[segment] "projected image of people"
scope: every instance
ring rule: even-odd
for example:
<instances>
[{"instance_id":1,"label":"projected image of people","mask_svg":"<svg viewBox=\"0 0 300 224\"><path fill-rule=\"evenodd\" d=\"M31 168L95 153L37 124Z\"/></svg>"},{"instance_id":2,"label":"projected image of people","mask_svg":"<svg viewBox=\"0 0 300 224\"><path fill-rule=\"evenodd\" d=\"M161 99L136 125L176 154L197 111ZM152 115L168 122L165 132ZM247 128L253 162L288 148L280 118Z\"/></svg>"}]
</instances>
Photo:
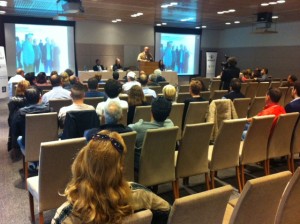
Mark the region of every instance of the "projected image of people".
<instances>
[{"instance_id":1,"label":"projected image of people","mask_svg":"<svg viewBox=\"0 0 300 224\"><path fill-rule=\"evenodd\" d=\"M165 66L165 70L169 70L176 71L180 75L196 74L198 72L199 52L199 44L200 46L199 36L195 35L187 35L175 34L161 33L155 38L160 42L155 46L159 46L159 50L156 55L156 60L160 59L163 60Z\"/></svg>"},{"instance_id":2,"label":"projected image of people","mask_svg":"<svg viewBox=\"0 0 300 224\"><path fill-rule=\"evenodd\" d=\"M16 68L24 68L24 72L35 72L36 74L40 72L44 72L49 75L54 70L58 72L68 68L72 67L72 63L69 62L69 55L68 32L68 28L61 26L47 26L37 25L19 24L15 24L16 46Z\"/></svg>"}]
</instances>

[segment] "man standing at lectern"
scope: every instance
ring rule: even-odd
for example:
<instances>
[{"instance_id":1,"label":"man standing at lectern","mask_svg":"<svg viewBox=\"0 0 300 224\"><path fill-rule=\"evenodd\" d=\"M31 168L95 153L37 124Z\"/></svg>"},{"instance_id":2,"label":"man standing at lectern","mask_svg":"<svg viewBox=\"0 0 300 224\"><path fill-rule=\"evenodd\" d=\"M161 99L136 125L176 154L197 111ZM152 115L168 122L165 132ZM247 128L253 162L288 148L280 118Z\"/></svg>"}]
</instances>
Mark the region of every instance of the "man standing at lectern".
<instances>
[{"instance_id":1,"label":"man standing at lectern","mask_svg":"<svg viewBox=\"0 0 300 224\"><path fill-rule=\"evenodd\" d=\"M153 61L153 57L152 55L149 51L149 47L144 47L144 51L139 54L137 58L137 61L148 62Z\"/></svg>"}]
</instances>

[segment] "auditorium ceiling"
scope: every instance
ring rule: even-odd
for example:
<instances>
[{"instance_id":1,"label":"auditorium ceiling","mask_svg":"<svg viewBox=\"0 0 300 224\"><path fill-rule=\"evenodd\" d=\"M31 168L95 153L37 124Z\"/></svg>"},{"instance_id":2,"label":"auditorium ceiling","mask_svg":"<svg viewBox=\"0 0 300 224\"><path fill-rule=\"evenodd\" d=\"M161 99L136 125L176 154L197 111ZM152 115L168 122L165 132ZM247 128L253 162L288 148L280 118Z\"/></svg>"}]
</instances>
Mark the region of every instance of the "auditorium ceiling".
<instances>
[{"instance_id":1,"label":"auditorium ceiling","mask_svg":"<svg viewBox=\"0 0 300 224\"><path fill-rule=\"evenodd\" d=\"M6 7L1 6L0 0L0 15L5 11L5 15L40 17L44 17L62 20L72 20L77 21L88 20L119 23L131 23L149 25L161 24L163 26L196 28L204 26L209 29L224 29L228 28L253 25L257 20L257 14L261 12L272 12L273 22L277 23L297 21L300 21L300 0L225 0L186 0L182 1L148 0L82 0L82 12L74 13L65 13L62 6L66 0L8 0ZM264 2L266 6L261 6Z\"/></svg>"}]
</instances>

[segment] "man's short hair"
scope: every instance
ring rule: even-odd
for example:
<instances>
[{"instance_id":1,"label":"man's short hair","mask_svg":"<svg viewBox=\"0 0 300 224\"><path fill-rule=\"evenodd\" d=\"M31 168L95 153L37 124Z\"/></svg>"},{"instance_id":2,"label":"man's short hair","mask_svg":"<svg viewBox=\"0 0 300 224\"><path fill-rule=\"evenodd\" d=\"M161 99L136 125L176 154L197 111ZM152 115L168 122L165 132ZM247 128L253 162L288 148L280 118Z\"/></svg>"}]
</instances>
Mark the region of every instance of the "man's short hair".
<instances>
[{"instance_id":1,"label":"man's short hair","mask_svg":"<svg viewBox=\"0 0 300 224\"><path fill-rule=\"evenodd\" d=\"M96 90L98 86L98 82L97 78L93 77L91 78L89 78L88 81L88 89L95 90Z\"/></svg>"},{"instance_id":2,"label":"man's short hair","mask_svg":"<svg viewBox=\"0 0 300 224\"><path fill-rule=\"evenodd\" d=\"M51 76L50 79L50 80L52 87L60 86L61 84L61 79L59 75L55 74Z\"/></svg>"},{"instance_id":3,"label":"man's short hair","mask_svg":"<svg viewBox=\"0 0 300 224\"><path fill-rule=\"evenodd\" d=\"M280 99L282 94L280 89L278 88L270 88L267 93L267 94L270 98L272 102L277 103L278 103Z\"/></svg>"},{"instance_id":4,"label":"man's short hair","mask_svg":"<svg viewBox=\"0 0 300 224\"><path fill-rule=\"evenodd\" d=\"M20 75L24 74L24 70L23 70L19 68L19 69L16 70L16 74Z\"/></svg>"},{"instance_id":5,"label":"man's short hair","mask_svg":"<svg viewBox=\"0 0 300 224\"><path fill-rule=\"evenodd\" d=\"M105 92L108 97L111 98L115 98L121 93L122 89L121 84L117 81L113 79L109 79L106 83L104 87Z\"/></svg>"},{"instance_id":6,"label":"man's short hair","mask_svg":"<svg viewBox=\"0 0 300 224\"><path fill-rule=\"evenodd\" d=\"M233 78L230 83L230 87L232 88L232 91L237 92L239 93L241 89L241 83L239 79L235 78Z\"/></svg>"},{"instance_id":7,"label":"man's short hair","mask_svg":"<svg viewBox=\"0 0 300 224\"><path fill-rule=\"evenodd\" d=\"M33 86L32 86L27 89L26 88L25 95L25 96L27 104L31 105L36 104L39 102L41 95L41 93L37 87Z\"/></svg>"},{"instance_id":8,"label":"man's short hair","mask_svg":"<svg viewBox=\"0 0 300 224\"><path fill-rule=\"evenodd\" d=\"M65 72L70 76L74 75L74 72L70 69L66 69Z\"/></svg>"},{"instance_id":9,"label":"man's short hair","mask_svg":"<svg viewBox=\"0 0 300 224\"><path fill-rule=\"evenodd\" d=\"M70 84L73 85L77 83L78 83L77 77L75 75L71 75L73 76L70 76L69 81L70 79Z\"/></svg>"},{"instance_id":10,"label":"man's short hair","mask_svg":"<svg viewBox=\"0 0 300 224\"><path fill-rule=\"evenodd\" d=\"M105 123L108 124L116 124L121 120L122 116L122 108L119 102L117 101L111 101L105 106L104 111Z\"/></svg>"},{"instance_id":11,"label":"man's short hair","mask_svg":"<svg viewBox=\"0 0 300 224\"><path fill-rule=\"evenodd\" d=\"M73 85L71 89L71 96L73 100L76 100L83 99L85 95L85 90L83 84L79 83L77 83Z\"/></svg>"},{"instance_id":12,"label":"man's short hair","mask_svg":"<svg viewBox=\"0 0 300 224\"><path fill-rule=\"evenodd\" d=\"M33 85L34 83L35 78L36 80L35 73L33 72L29 72L25 74L25 79L30 82L30 85Z\"/></svg>"},{"instance_id":13,"label":"man's short hair","mask_svg":"<svg viewBox=\"0 0 300 224\"><path fill-rule=\"evenodd\" d=\"M229 57L227 60L228 65L231 67L233 67L237 65L237 59L234 57Z\"/></svg>"},{"instance_id":14,"label":"man's short hair","mask_svg":"<svg viewBox=\"0 0 300 224\"><path fill-rule=\"evenodd\" d=\"M155 69L154 72L155 75L160 76L161 76L162 73L160 69Z\"/></svg>"},{"instance_id":15,"label":"man's short hair","mask_svg":"<svg viewBox=\"0 0 300 224\"><path fill-rule=\"evenodd\" d=\"M168 100L163 97L160 96L160 97L155 98L152 102L151 106L151 110L154 120L158 122L164 122L167 118L169 115L171 111L172 105L171 101Z\"/></svg>"},{"instance_id":16,"label":"man's short hair","mask_svg":"<svg viewBox=\"0 0 300 224\"><path fill-rule=\"evenodd\" d=\"M146 74L142 74L141 76L140 74L139 80L142 86L146 86L148 81L148 78Z\"/></svg>"},{"instance_id":17,"label":"man's short hair","mask_svg":"<svg viewBox=\"0 0 300 224\"><path fill-rule=\"evenodd\" d=\"M195 95L199 95L201 91L202 87L201 82L198 80L192 80L190 83L190 91Z\"/></svg>"},{"instance_id":18,"label":"man's short hair","mask_svg":"<svg viewBox=\"0 0 300 224\"><path fill-rule=\"evenodd\" d=\"M58 72L57 71L53 71L50 73L50 77L54 75L58 75Z\"/></svg>"},{"instance_id":19,"label":"man's short hair","mask_svg":"<svg viewBox=\"0 0 300 224\"><path fill-rule=\"evenodd\" d=\"M291 81L296 82L298 80L296 75L290 75L290 80L293 80Z\"/></svg>"},{"instance_id":20,"label":"man's short hair","mask_svg":"<svg viewBox=\"0 0 300 224\"><path fill-rule=\"evenodd\" d=\"M157 75L153 73L154 74L150 74L149 79L151 82L156 82L157 78Z\"/></svg>"},{"instance_id":21,"label":"man's short hair","mask_svg":"<svg viewBox=\"0 0 300 224\"><path fill-rule=\"evenodd\" d=\"M119 78L119 72L118 71L114 71L112 75L114 80L118 80Z\"/></svg>"},{"instance_id":22,"label":"man's short hair","mask_svg":"<svg viewBox=\"0 0 300 224\"><path fill-rule=\"evenodd\" d=\"M300 96L300 81L296 81L294 84L294 86L293 86L297 93L297 96Z\"/></svg>"}]
</instances>

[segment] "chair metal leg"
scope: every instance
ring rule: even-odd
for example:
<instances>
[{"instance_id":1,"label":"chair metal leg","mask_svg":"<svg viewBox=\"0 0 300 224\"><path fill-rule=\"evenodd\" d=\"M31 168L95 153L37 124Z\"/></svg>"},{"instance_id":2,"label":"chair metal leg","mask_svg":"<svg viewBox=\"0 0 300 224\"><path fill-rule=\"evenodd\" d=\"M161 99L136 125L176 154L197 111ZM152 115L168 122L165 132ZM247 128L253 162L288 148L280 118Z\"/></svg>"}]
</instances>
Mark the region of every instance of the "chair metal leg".
<instances>
[{"instance_id":1,"label":"chair metal leg","mask_svg":"<svg viewBox=\"0 0 300 224\"><path fill-rule=\"evenodd\" d=\"M25 184L25 189L28 190L27 183L27 178L29 177L28 162L25 162L24 172Z\"/></svg>"},{"instance_id":2,"label":"chair metal leg","mask_svg":"<svg viewBox=\"0 0 300 224\"><path fill-rule=\"evenodd\" d=\"M241 182L242 190L245 184L245 176L244 165L240 165L241 178Z\"/></svg>"},{"instance_id":3,"label":"chair metal leg","mask_svg":"<svg viewBox=\"0 0 300 224\"><path fill-rule=\"evenodd\" d=\"M268 159L267 158L264 162L265 175L269 175L270 173L270 164L269 166L270 160Z\"/></svg>"},{"instance_id":4,"label":"chair metal leg","mask_svg":"<svg viewBox=\"0 0 300 224\"><path fill-rule=\"evenodd\" d=\"M291 154L290 159L290 165L291 163L290 167L291 165L291 170L290 170L293 174L295 171L295 166L293 154Z\"/></svg>"},{"instance_id":5,"label":"chair metal leg","mask_svg":"<svg viewBox=\"0 0 300 224\"><path fill-rule=\"evenodd\" d=\"M205 179L207 190L210 190L210 181L208 173L205 173Z\"/></svg>"},{"instance_id":6,"label":"chair metal leg","mask_svg":"<svg viewBox=\"0 0 300 224\"><path fill-rule=\"evenodd\" d=\"M291 160L292 156L290 155L287 156L288 170L289 170L293 173L291 164Z\"/></svg>"},{"instance_id":7,"label":"chair metal leg","mask_svg":"<svg viewBox=\"0 0 300 224\"><path fill-rule=\"evenodd\" d=\"M242 190L241 177L239 166L236 166L236 173L239 190L239 194Z\"/></svg>"},{"instance_id":8,"label":"chair metal leg","mask_svg":"<svg viewBox=\"0 0 300 224\"><path fill-rule=\"evenodd\" d=\"M214 176L215 178L215 171L210 171L211 183L211 189L214 189L215 187Z\"/></svg>"},{"instance_id":9,"label":"chair metal leg","mask_svg":"<svg viewBox=\"0 0 300 224\"><path fill-rule=\"evenodd\" d=\"M31 218L31 222L34 223L35 223L34 208L34 204L33 197L30 192L28 192L29 198L30 210Z\"/></svg>"},{"instance_id":10,"label":"chair metal leg","mask_svg":"<svg viewBox=\"0 0 300 224\"><path fill-rule=\"evenodd\" d=\"M179 181L177 178L176 180L172 182L173 194L175 199L179 198Z\"/></svg>"},{"instance_id":11,"label":"chair metal leg","mask_svg":"<svg viewBox=\"0 0 300 224\"><path fill-rule=\"evenodd\" d=\"M39 212L39 224L44 224L44 219L43 212Z\"/></svg>"}]
</instances>

